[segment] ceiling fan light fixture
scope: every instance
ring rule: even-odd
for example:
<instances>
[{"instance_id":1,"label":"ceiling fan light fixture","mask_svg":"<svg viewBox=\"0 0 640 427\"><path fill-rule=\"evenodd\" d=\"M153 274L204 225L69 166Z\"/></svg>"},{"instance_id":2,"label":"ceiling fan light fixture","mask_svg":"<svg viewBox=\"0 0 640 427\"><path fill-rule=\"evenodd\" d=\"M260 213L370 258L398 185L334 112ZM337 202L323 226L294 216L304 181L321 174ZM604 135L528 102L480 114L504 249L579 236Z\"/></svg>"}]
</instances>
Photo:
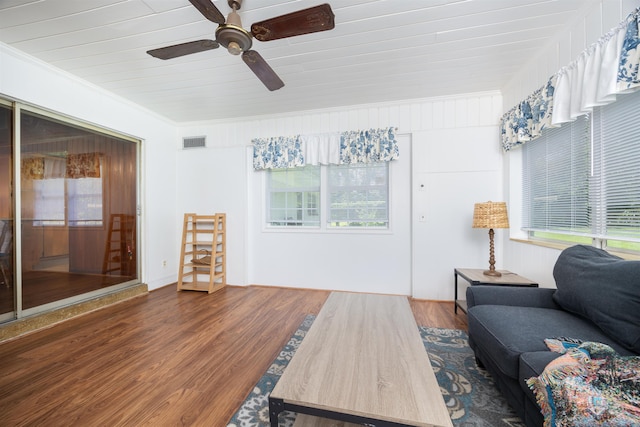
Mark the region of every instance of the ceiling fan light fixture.
<instances>
[{"instance_id":1,"label":"ceiling fan light fixture","mask_svg":"<svg viewBox=\"0 0 640 427\"><path fill-rule=\"evenodd\" d=\"M242 53L243 51L241 47L237 42L233 41L232 41L228 43L227 49L230 54L234 55L238 55Z\"/></svg>"}]
</instances>

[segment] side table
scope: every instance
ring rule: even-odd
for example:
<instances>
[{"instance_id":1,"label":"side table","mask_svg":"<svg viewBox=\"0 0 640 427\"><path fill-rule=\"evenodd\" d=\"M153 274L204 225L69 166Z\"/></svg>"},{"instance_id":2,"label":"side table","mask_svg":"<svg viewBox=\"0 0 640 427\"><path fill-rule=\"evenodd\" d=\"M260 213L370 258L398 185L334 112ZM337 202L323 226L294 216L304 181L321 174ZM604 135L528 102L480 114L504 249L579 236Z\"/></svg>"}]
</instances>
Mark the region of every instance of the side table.
<instances>
[{"instance_id":1,"label":"side table","mask_svg":"<svg viewBox=\"0 0 640 427\"><path fill-rule=\"evenodd\" d=\"M510 286L521 287L538 287L538 283L532 281L526 278L506 270L499 270L502 275L498 277L494 276L488 276L483 274L484 269L454 268L454 313L457 313L458 306L463 312L467 313L467 304L465 300L458 300L458 275L465 280L472 286L479 285Z\"/></svg>"}]
</instances>

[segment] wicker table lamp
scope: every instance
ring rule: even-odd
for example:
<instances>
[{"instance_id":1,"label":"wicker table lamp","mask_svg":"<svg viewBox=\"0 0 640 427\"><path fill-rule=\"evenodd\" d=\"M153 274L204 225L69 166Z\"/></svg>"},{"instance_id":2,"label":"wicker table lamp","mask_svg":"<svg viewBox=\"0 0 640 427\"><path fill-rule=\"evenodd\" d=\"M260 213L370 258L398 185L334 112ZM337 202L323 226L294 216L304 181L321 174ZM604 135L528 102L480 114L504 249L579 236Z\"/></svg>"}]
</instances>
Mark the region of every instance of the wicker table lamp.
<instances>
[{"instance_id":1,"label":"wicker table lamp","mask_svg":"<svg viewBox=\"0 0 640 427\"><path fill-rule=\"evenodd\" d=\"M489 201L484 203L476 203L474 208L473 223L473 228L482 228L489 229L490 247L490 257L489 261L490 265L489 270L482 272L486 275L500 277L501 273L495 270L494 243L494 228L509 228L508 216L505 202L493 202Z\"/></svg>"}]
</instances>

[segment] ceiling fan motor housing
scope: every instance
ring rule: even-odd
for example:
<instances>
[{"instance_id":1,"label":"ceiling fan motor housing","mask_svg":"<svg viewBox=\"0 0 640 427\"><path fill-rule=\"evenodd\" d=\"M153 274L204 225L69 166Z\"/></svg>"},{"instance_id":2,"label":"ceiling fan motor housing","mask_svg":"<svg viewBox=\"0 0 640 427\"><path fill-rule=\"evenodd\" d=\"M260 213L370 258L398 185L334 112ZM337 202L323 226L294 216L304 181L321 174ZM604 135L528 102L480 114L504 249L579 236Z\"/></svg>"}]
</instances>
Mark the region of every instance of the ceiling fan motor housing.
<instances>
[{"instance_id":1,"label":"ceiling fan motor housing","mask_svg":"<svg viewBox=\"0 0 640 427\"><path fill-rule=\"evenodd\" d=\"M252 45L252 35L242 27L241 21L235 7L228 15L226 23L219 25L216 31L216 41L221 45L228 49L231 54L237 55L250 49ZM235 1L229 0L229 4L239 3Z\"/></svg>"}]
</instances>

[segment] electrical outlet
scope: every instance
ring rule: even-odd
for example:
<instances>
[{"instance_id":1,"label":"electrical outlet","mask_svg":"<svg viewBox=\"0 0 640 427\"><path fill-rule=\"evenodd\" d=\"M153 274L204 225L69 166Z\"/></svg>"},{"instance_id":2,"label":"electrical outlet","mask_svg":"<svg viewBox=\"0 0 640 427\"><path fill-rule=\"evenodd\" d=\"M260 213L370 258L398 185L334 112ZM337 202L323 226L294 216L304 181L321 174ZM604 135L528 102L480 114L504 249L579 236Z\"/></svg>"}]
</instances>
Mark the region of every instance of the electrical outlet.
<instances>
[{"instance_id":1,"label":"electrical outlet","mask_svg":"<svg viewBox=\"0 0 640 427\"><path fill-rule=\"evenodd\" d=\"M162 267L166 267L167 266L167 262L168 261L164 260L162 262Z\"/></svg>"}]
</instances>

